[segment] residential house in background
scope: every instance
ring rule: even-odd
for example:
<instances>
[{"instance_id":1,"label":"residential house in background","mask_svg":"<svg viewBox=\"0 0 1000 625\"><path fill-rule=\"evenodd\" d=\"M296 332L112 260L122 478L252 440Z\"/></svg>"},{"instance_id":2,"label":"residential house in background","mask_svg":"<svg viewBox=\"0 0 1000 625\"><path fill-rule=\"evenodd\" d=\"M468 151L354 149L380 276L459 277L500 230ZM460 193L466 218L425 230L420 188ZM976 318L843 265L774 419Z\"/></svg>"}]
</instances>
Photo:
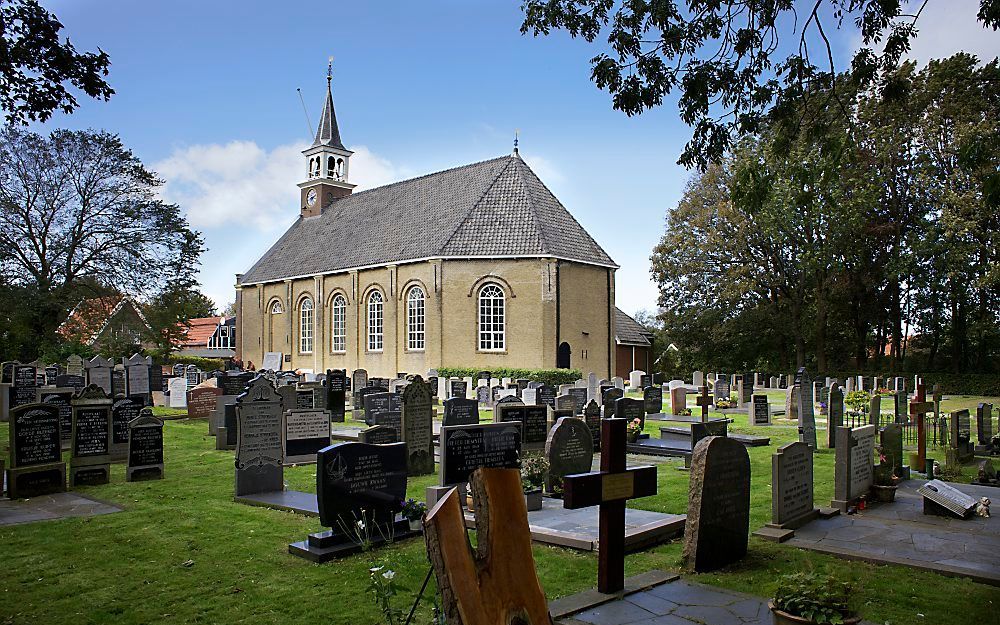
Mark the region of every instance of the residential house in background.
<instances>
[{"instance_id":1,"label":"residential house in background","mask_svg":"<svg viewBox=\"0 0 1000 625\"><path fill-rule=\"evenodd\" d=\"M151 328L137 303L129 295L114 295L81 300L70 312L67 318L57 329L57 333L67 341L76 342L93 347L96 352L112 351L123 346L153 347L146 337L150 336Z\"/></svg>"},{"instance_id":2,"label":"residential house in background","mask_svg":"<svg viewBox=\"0 0 1000 625\"><path fill-rule=\"evenodd\" d=\"M196 318L188 320L187 324L180 324L184 330L184 336L176 347L178 355L211 358L232 358L236 352L236 346L235 317L215 316L214 317Z\"/></svg>"},{"instance_id":3,"label":"residential house in background","mask_svg":"<svg viewBox=\"0 0 1000 625\"><path fill-rule=\"evenodd\" d=\"M651 372L653 364L653 334L631 317L615 306L615 338L616 350L615 375L628 379L630 371L637 370Z\"/></svg>"}]
</instances>

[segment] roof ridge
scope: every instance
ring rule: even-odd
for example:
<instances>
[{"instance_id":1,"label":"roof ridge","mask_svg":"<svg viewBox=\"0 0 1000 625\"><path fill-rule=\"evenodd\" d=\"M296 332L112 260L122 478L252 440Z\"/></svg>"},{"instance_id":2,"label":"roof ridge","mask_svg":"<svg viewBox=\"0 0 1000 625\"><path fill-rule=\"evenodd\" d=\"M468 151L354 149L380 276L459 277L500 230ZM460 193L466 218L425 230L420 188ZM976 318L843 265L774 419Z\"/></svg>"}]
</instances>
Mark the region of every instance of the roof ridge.
<instances>
[{"instance_id":1,"label":"roof ridge","mask_svg":"<svg viewBox=\"0 0 1000 625\"><path fill-rule=\"evenodd\" d=\"M483 163L505 158L510 159L504 167L500 168L498 172L488 184L484 188L478 199L472 205L461 220L459 220L456 226L448 237L438 249L438 253L442 254L457 234L465 225L476 210L481 204L483 200L489 192L497 183L497 182L503 174L511 165L513 158L509 156L505 156L480 162Z\"/></svg>"},{"instance_id":2,"label":"roof ridge","mask_svg":"<svg viewBox=\"0 0 1000 625\"><path fill-rule=\"evenodd\" d=\"M589 231L580 224L571 211L566 208L561 201L547 185L530 167L526 162L519 158L526 169L550 196L569 218L600 252L601 252L615 265L617 265L607 252L591 235ZM532 208L534 214L534 199L529 190L529 202ZM544 238L544 231L542 235Z\"/></svg>"},{"instance_id":3,"label":"roof ridge","mask_svg":"<svg viewBox=\"0 0 1000 625\"><path fill-rule=\"evenodd\" d=\"M353 196L358 196L370 193L374 191L383 189L423 179L441 174L482 165L493 161L497 161L510 157L506 155L503 156L486 159L472 163L452 167L432 172L411 178L388 183L375 187L364 189L350 194Z\"/></svg>"},{"instance_id":4,"label":"roof ridge","mask_svg":"<svg viewBox=\"0 0 1000 625\"><path fill-rule=\"evenodd\" d=\"M516 168L518 175L518 180L524 189L524 193L527 199L529 211L535 221L535 229L538 235L542 251L551 253L554 251L548 245L546 233L542 226L543 220L539 217L534 199L529 187L523 178L524 174L521 170L521 167L527 168L531 172L530 167L519 157L512 159L513 160L519 162L521 166ZM551 195L551 190L546 189Z\"/></svg>"}]
</instances>

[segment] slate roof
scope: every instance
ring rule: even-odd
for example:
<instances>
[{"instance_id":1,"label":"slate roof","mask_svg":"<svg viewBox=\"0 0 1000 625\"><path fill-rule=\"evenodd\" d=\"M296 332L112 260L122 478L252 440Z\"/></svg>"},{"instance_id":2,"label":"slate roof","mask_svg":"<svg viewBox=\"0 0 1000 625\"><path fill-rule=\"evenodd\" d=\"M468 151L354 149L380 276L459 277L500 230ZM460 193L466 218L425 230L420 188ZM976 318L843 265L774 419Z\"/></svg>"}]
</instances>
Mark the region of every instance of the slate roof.
<instances>
[{"instance_id":1,"label":"slate roof","mask_svg":"<svg viewBox=\"0 0 1000 625\"><path fill-rule=\"evenodd\" d=\"M242 284L252 284L419 259L445 257L545 256L618 268L616 264L573 217L519 156L513 154L359 192L334 201L318 216L300 219L243 275Z\"/></svg>"},{"instance_id":2,"label":"slate roof","mask_svg":"<svg viewBox=\"0 0 1000 625\"><path fill-rule=\"evenodd\" d=\"M649 340L650 332L631 317L616 307L615 310L615 335L616 343L639 346L651 346L651 341Z\"/></svg>"},{"instance_id":3,"label":"slate roof","mask_svg":"<svg viewBox=\"0 0 1000 625\"><path fill-rule=\"evenodd\" d=\"M337 148L342 150L346 150L342 142L333 104L332 93L329 78L326 98L314 142L311 147L324 146Z\"/></svg>"}]
</instances>

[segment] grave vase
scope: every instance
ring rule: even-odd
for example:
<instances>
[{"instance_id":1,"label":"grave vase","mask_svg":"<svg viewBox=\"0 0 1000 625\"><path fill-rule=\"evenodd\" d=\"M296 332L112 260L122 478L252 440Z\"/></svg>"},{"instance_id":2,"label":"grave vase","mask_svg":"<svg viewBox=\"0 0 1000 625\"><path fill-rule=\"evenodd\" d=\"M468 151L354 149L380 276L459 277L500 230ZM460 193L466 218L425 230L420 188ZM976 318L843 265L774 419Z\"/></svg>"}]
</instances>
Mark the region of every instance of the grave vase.
<instances>
[{"instance_id":1,"label":"grave vase","mask_svg":"<svg viewBox=\"0 0 1000 625\"><path fill-rule=\"evenodd\" d=\"M524 493L525 495L526 506L528 512L540 510L542 507L542 489L535 489Z\"/></svg>"},{"instance_id":2,"label":"grave vase","mask_svg":"<svg viewBox=\"0 0 1000 625\"><path fill-rule=\"evenodd\" d=\"M768 600L768 606L772 613L772 621L773 625L815 625L817 622L803 617L793 615L777 608L772 600ZM861 620L861 616L853 616L851 617L846 617L842 620L843 625L857 625Z\"/></svg>"},{"instance_id":3,"label":"grave vase","mask_svg":"<svg viewBox=\"0 0 1000 625\"><path fill-rule=\"evenodd\" d=\"M871 488L872 495L874 500L879 502L886 503L893 502L895 497L897 486L887 486L873 485Z\"/></svg>"}]
</instances>

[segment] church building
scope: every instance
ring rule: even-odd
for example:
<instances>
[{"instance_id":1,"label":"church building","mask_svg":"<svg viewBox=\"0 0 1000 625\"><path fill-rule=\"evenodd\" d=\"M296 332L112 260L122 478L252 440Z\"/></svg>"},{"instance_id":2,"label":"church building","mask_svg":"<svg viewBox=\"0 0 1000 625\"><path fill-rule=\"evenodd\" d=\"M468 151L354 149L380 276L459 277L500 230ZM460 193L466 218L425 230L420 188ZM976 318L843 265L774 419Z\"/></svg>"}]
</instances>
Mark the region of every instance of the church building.
<instances>
[{"instance_id":1,"label":"church building","mask_svg":"<svg viewBox=\"0 0 1000 625\"><path fill-rule=\"evenodd\" d=\"M337 123L328 74L327 93L314 143L303 152L306 168L297 220L247 272L236 276L236 357L261 367L266 352L281 353L282 368L312 371L365 368L371 376L394 377L399 372L426 374L429 369L443 367L575 368L609 378L613 373L615 348L615 271L618 266L573 217L514 150L512 154L354 193L350 175L351 151L344 146Z\"/></svg>"}]
</instances>

